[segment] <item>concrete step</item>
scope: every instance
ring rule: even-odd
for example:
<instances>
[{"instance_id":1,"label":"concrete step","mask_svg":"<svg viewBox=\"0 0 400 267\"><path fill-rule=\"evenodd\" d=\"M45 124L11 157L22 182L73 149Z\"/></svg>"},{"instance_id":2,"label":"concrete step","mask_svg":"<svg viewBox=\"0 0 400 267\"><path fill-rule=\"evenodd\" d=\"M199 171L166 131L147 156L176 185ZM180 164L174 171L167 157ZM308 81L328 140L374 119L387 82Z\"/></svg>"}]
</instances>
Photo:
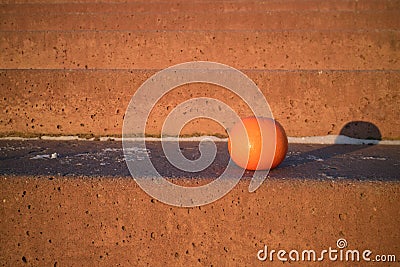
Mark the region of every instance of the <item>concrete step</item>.
<instances>
[{"instance_id":1,"label":"concrete step","mask_svg":"<svg viewBox=\"0 0 400 267\"><path fill-rule=\"evenodd\" d=\"M0 175L33 176L61 176L74 177L78 176L115 177L132 177L126 164L121 141L52 141L38 140L24 141L0 140L0 161L4 163L0 166ZM274 179L298 179L323 180L327 181L336 180L363 181L400 181L397 169L400 162L400 152L397 146L385 145L322 145L290 144L286 159L275 169L271 170L268 177ZM148 141L145 148L138 142L130 142L126 145L136 151L128 156L130 160L139 160L143 157L149 157L157 172L164 177L170 179L215 179L222 174L228 165L230 160L227 147L227 142L215 142L217 150L216 156L212 163L204 170L197 172L190 172L174 167L165 156L161 142ZM179 145L181 151L187 159L194 160L200 156L199 148L199 142L181 141ZM242 169L234 165L232 174L241 177ZM254 172L248 170L243 174L243 178L251 178ZM136 170L137 179L141 174L143 170ZM56 155L51 159L52 154Z\"/></svg>"},{"instance_id":2,"label":"concrete step","mask_svg":"<svg viewBox=\"0 0 400 267\"><path fill-rule=\"evenodd\" d=\"M0 30L5 31L69 31L94 30L98 31L111 30L135 31L139 30L148 31L160 30L177 31L192 31L203 30L210 31L222 31L245 30L249 31L284 30L335 30L339 31L360 30L396 30L400 28L399 16L400 10L335 11L293 10L283 10L265 11L261 10L243 11L226 11L222 13L214 9L206 11L191 10L184 12L180 11L173 14L165 11L159 12L142 12L126 10L119 6L111 11L104 11L96 9L84 11L62 11L64 6L57 6L45 12L40 6L33 6L29 10L16 6L17 12L9 12L1 14Z\"/></svg>"},{"instance_id":3,"label":"concrete step","mask_svg":"<svg viewBox=\"0 0 400 267\"><path fill-rule=\"evenodd\" d=\"M373 31L369 32L321 31L275 31L271 32L259 31L252 32L246 31L225 31L153 32L107 31L95 32L91 31L51 32L2 32L0 34L1 43L0 69L86 69L161 69L181 62L201 60L218 62L242 69L317 69L321 70L342 69L348 70L373 69L400 69L400 41L400 33L396 31Z\"/></svg>"},{"instance_id":4,"label":"concrete step","mask_svg":"<svg viewBox=\"0 0 400 267\"><path fill-rule=\"evenodd\" d=\"M258 84L271 106L273 113L291 136L308 136L345 133L388 139L400 139L400 102L398 86L400 82L399 0L335 1L307 0L251 1L115 0L111 2L92 0L0 0L0 136L77 135L121 135L124 113L130 99L140 85L157 71L177 63L195 60L217 61L240 69ZM65 142L0 140L0 240L0 265L79 266L103 265L140 266L256 266L260 264L283 263L274 258L274 262L259 262L256 253L267 244L269 249L304 250L337 249L336 240L346 238L350 249L370 249L375 254L397 255L397 263L385 262L385 267L398 265L400 248L399 211L400 191L398 169L400 155L397 146L335 145L290 145L287 158L253 194L248 193L249 171L234 189L218 201L198 208L180 208L166 205L146 194L132 178L125 165L120 142L73 141ZM249 115L249 109L238 97L217 86L196 84L179 87L157 103L149 119L148 134L157 135L166 116L178 103L193 97L207 96L225 101L241 116ZM225 143L219 141L216 163L203 173L183 174L164 160L159 143L150 144L153 161L168 179L187 186L199 186L218 176L229 159ZM208 120L195 120L183 129L183 134L225 134L224 129ZM365 266L364 262L329 261L326 256L323 263L330 266ZM191 158L198 155L193 143L183 144L182 150Z\"/></svg>"},{"instance_id":5,"label":"concrete step","mask_svg":"<svg viewBox=\"0 0 400 267\"><path fill-rule=\"evenodd\" d=\"M258 266L262 265L279 266L284 264L274 255L273 261L260 262L257 258L257 252L267 246L269 250L299 251L300 258L303 250L314 250L319 258L323 249L337 250L336 240L345 239L348 245L342 252L359 250L361 261L330 261L326 252L322 261L299 261L296 266L357 266L370 265L361 258L365 249L372 251L371 260L377 255L396 255L396 262L384 262L383 266L398 266L400 246L399 218L400 184L391 182L323 181L292 179L269 179L254 193L248 193L248 182L241 182L223 198L211 204L195 208L182 208L165 205L147 195L133 179L117 178L41 176L37 177L15 176L0 176L1 209L2 215L0 234L1 263L7 266L23 265L58 266L112 266L116 265L143 266ZM191 181L191 186L197 186L196 181Z\"/></svg>"},{"instance_id":6,"label":"concrete step","mask_svg":"<svg viewBox=\"0 0 400 267\"><path fill-rule=\"evenodd\" d=\"M15 133L26 135L39 134L57 134L68 135L72 134L121 135L124 113L131 98L139 86L152 75L156 74L154 70L73 70L2 70L0 74L1 83L0 102L4 108L0 118L0 131L5 135ZM332 134L339 134L346 123L353 121L368 121L378 128L383 138L394 139L400 137L398 87L400 80L400 73L395 71L268 71L244 70L246 74L256 83L265 95L274 115L282 124L290 136L308 136ZM155 105L149 121L148 134L159 134L165 118L176 105L191 98L204 96L221 100L237 111L240 116L249 116L251 112L241 99L223 88L207 84L191 84L176 89ZM206 134L225 134L225 130L216 124L206 120L195 120L183 129L183 134L201 133Z\"/></svg>"},{"instance_id":7,"label":"concrete step","mask_svg":"<svg viewBox=\"0 0 400 267\"><path fill-rule=\"evenodd\" d=\"M186 1L182 0L162 1L157 0L145 1L135 1L117 0L110 2L99 2L95 0L84 1L76 0L69 1L61 0L37 0L33 1L21 0L1 0L1 6L0 13L24 13L39 12L43 13L62 12L114 12L117 10L127 12L152 12L165 13L169 12L173 14L192 11L201 12L208 12L212 11L223 12L229 12L248 11L252 12L267 11L368 11L381 11L400 10L400 0L380 0L358 1L339 0L331 1L310 0L256 1L247 0L241 1Z\"/></svg>"},{"instance_id":8,"label":"concrete step","mask_svg":"<svg viewBox=\"0 0 400 267\"><path fill-rule=\"evenodd\" d=\"M144 81L158 70L181 62L202 60L220 62L242 70L254 80L265 94L275 116L283 124L289 135L294 136L337 134L346 123L364 121L375 125L381 132L383 138L399 138L399 104L396 86L399 82L400 56L399 28L400 1L383 0L359 1L338 0L334 1L301 0L272 1L117 1L111 2L19 1L3 1L0 10L0 52L1 103L4 108L0 116L0 135L18 134L23 136L46 134L120 135L124 112L133 93ZM175 92L173 97L162 100L155 108L147 134L155 135L159 134L163 119L179 102L194 96L211 96L225 101L241 115L249 115L249 109L234 96L213 86L189 86ZM197 120L185 127L184 134L225 134L225 130L213 122Z\"/></svg>"},{"instance_id":9,"label":"concrete step","mask_svg":"<svg viewBox=\"0 0 400 267\"><path fill-rule=\"evenodd\" d=\"M129 174L126 168L120 142L94 142L88 141L58 142L40 141L0 141L0 169L1 221L0 234L1 264L14 266L23 264L44 265L126 265L177 266L192 266L200 263L209 266L233 266L237 265L254 266L261 265L256 253L268 246L269 251L273 249L298 250L315 250L318 258L322 250L331 248L336 250L339 238L345 240L348 245L342 252L360 250L359 260L330 261L327 256L321 261L303 260L307 266L320 266L322 262L329 262L328 266L364 266L366 261L361 258L365 249L372 250L371 260L377 255L395 255L394 262L385 262L385 266L397 266L399 259L400 244L399 217L400 189L398 167L400 155L397 146L351 146L291 145L287 159L276 169L272 170L262 185L253 193L248 192L250 172L246 172L237 185L218 201L200 207L186 208L167 205L145 193ZM228 158L226 143L219 142L217 157L212 165L202 173L184 175L170 166L162 156L160 143L148 143L149 153L156 167L173 183L196 188L214 180L224 168ZM181 143L184 156L198 157L197 142ZM261 263L283 263L275 258ZM158 257L149 256L150 251L156 251ZM57 153L56 157L51 158L52 153Z\"/></svg>"}]
</instances>

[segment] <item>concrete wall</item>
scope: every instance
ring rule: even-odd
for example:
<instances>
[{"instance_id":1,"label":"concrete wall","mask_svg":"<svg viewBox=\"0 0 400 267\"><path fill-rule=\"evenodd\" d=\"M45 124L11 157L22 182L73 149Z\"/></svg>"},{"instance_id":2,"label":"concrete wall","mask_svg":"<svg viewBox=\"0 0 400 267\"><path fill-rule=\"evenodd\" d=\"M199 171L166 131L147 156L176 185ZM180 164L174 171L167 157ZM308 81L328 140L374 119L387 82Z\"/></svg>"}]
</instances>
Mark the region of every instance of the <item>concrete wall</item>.
<instances>
[{"instance_id":1,"label":"concrete wall","mask_svg":"<svg viewBox=\"0 0 400 267\"><path fill-rule=\"evenodd\" d=\"M257 83L271 106L273 114L283 124L289 136L304 136L338 134L346 123L354 121L366 121L378 127L384 139L400 138L399 116L400 46L400 1L367 1L359 3L355 1L295 1L259 2L246 1L234 2L218 1L214 3L202 1L190 3L183 1L112 3L47 3L42 0L40 4L3 4L0 13L0 95L0 135L22 135L61 134L120 135L125 110L131 97L142 83L157 71L178 63L200 60L221 62L241 70ZM191 85L176 90L157 104L149 121L148 134L157 135L166 115L180 102L195 96L208 96L223 100L241 115L249 115L249 111L239 99L225 90L211 85ZM224 134L225 130L211 121L201 120L190 123L184 130L184 134Z\"/></svg>"}]
</instances>

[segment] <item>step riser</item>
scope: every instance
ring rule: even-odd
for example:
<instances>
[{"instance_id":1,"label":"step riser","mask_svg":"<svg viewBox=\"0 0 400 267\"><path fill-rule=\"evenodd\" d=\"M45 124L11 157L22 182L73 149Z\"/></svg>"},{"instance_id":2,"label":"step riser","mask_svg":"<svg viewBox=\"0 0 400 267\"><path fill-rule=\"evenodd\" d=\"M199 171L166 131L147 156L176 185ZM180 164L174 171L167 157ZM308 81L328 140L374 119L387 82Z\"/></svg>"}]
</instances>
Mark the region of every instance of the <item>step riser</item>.
<instances>
[{"instance_id":1,"label":"step riser","mask_svg":"<svg viewBox=\"0 0 400 267\"><path fill-rule=\"evenodd\" d=\"M91 68L154 69L163 68L182 62L200 60L220 62L241 69L381 69L400 69L400 41L400 32L389 32L360 33L348 32L161 32L59 32L0 32L1 45L0 68L5 69L31 68L36 69Z\"/></svg>"},{"instance_id":2,"label":"step riser","mask_svg":"<svg viewBox=\"0 0 400 267\"><path fill-rule=\"evenodd\" d=\"M274 253L274 261L257 261L257 252L267 244L269 251L285 249L287 258L290 250L303 251L313 249L319 254L323 249L337 249L336 242L339 238L346 238L349 246L343 250L343 260L348 250L359 250L361 262L349 261L330 261L327 252L322 262L300 261L295 266L332 266L368 266L362 259L362 252L366 249L373 251L371 258L378 253L397 254L400 248L398 227L400 192L399 183L322 182L296 179L280 180L268 180L254 193L247 193L248 183L242 182L223 198L211 204L198 208L179 208L165 205L153 199L140 189L133 179L122 179L30 177L7 177L1 179L2 207L2 241L0 245L3 265L22 265L22 256L29 263L42 266L89 266L96 265L111 266L119 264L133 266L261 266L282 265ZM395 266L399 263L385 262L382 266ZM335 258L340 254L335 252Z\"/></svg>"},{"instance_id":3,"label":"step riser","mask_svg":"<svg viewBox=\"0 0 400 267\"><path fill-rule=\"evenodd\" d=\"M1 104L4 108L0 118L0 135L19 134L65 134L121 135L123 115L133 94L143 82L157 71L178 63L203 60L220 62L242 70L259 85L271 106L274 115L284 126L290 136L310 136L340 133L340 128L350 121L366 121L374 124L380 129L383 138L400 138L398 87L400 83L400 19L400 1L381 0L359 1L338 0L334 1L301 0L271 1L152 1L123 3L117 0L112 3L49 1L29 2L21 0L11 4L0 0L0 60ZM191 97L208 96L226 101L241 116L249 115L250 111L236 97L209 85L196 87L191 85L162 100L151 116L147 134L158 135L165 117L178 103ZM191 123L183 130L183 134L225 134L225 130L214 123L202 120Z\"/></svg>"},{"instance_id":4,"label":"step riser","mask_svg":"<svg viewBox=\"0 0 400 267\"><path fill-rule=\"evenodd\" d=\"M98 135L121 135L124 113L132 96L144 81L156 72L152 71L67 71L38 70L32 71L11 70L0 72L2 86L0 103L2 107L0 132L5 133L13 132L55 134L79 134L88 133ZM283 125L290 136L308 136L332 134L338 134L343 126L350 121L367 121L375 124L380 130L383 138L400 138L398 86L400 79L400 72L351 72L343 71L328 72L304 71L292 72L244 71L250 78L255 81L266 97L274 115ZM242 116L250 115L250 111L237 97L222 88L205 84L193 84L183 87L162 98L149 119L148 134L159 134L165 117L177 104L192 97L206 96L224 101ZM204 133L209 134L225 134L224 129L206 121L193 122L185 129L184 134Z\"/></svg>"},{"instance_id":5,"label":"step riser","mask_svg":"<svg viewBox=\"0 0 400 267\"><path fill-rule=\"evenodd\" d=\"M6 4L0 7L0 13L22 13L39 12L48 13L57 11L60 12L94 12L110 12L121 11L128 12L168 12L175 13L192 11L203 12L208 12L212 11L225 12L250 11L249 12L291 10L302 11L329 11L333 10L338 11L355 11L400 10L400 1L383 0L353 1L342 0L338 1L304 0L290 1L189 1L145 1L125 3L125 0L113 1L113 3L99 3L96 1L86 1L83 3L79 0L72 1L58 0L53 0L45 1L41 0L31 1L33 0L26 1L22 0L13 1L1 0L0 4Z\"/></svg>"},{"instance_id":6,"label":"step riser","mask_svg":"<svg viewBox=\"0 0 400 267\"><path fill-rule=\"evenodd\" d=\"M100 13L65 13L55 12L43 14L30 11L30 13L2 14L1 19L0 30L17 31L31 31L54 30L60 31L81 30L184 30L247 30L251 31L260 30L360 30L394 30L400 28L399 12L395 11L375 12L323 12L305 11L301 12L289 11L263 12L232 12L226 13L210 12L206 13L192 12L187 12L173 16L169 13L130 13L122 12Z\"/></svg>"}]
</instances>

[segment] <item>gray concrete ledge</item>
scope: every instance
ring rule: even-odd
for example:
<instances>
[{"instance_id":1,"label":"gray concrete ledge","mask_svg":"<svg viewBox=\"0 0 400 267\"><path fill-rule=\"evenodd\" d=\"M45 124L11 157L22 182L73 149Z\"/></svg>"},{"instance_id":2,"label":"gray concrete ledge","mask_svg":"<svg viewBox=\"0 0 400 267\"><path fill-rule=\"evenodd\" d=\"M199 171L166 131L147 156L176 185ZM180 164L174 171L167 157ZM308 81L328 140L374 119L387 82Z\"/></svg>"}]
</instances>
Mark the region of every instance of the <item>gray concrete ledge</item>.
<instances>
[{"instance_id":1,"label":"gray concrete ledge","mask_svg":"<svg viewBox=\"0 0 400 267\"><path fill-rule=\"evenodd\" d=\"M27 141L9 140L0 140L0 175L55 176L125 177L130 178L131 176L125 162L121 142L113 141L95 141L87 142L74 140L70 141L56 141L34 140ZM306 144L290 144L287 157L281 165L269 173L269 178L287 179L340 180L346 179L368 181L399 181L400 150L398 146L384 145L328 145ZM147 150L154 165L161 174L168 178L196 178L213 179L218 177L224 170L229 162L229 156L226 142L216 142L218 151L213 164L203 171L195 173L184 172L172 166L166 159L162 151L161 142L147 142ZM199 157L198 142L181 142L182 153L189 159L195 159ZM143 151L137 150L131 157L139 159L143 155ZM243 177L251 177L252 172L246 171ZM138 143L133 142L131 146L135 147Z\"/></svg>"}]
</instances>

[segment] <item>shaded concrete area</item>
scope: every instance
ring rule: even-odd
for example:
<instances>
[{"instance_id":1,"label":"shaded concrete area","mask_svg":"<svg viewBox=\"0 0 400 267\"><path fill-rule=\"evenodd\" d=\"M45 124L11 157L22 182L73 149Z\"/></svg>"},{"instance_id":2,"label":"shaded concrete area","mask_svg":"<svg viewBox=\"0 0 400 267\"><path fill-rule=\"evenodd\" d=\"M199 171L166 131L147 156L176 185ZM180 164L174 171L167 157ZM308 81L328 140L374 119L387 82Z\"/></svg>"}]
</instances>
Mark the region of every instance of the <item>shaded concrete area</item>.
<instances>
[{"instance_id":1,"label":"shaded concrete area","mask_svg":"<svg viewBox=\"0 0 400 267\"><path fill-rule=\"evenodd\" d=\"M45 175L70 176L131 177L126 165L121 142L111 141L45 141L41 140L23 141L11 141L1 140L0 145L0 175L25 175L36 176ZM271 171L269 175L272 178L327 180L338 180L342 179L357 180L388 181L399 181L400 151L398 146L374 145L312 145L290 144L287 158L278 168ZM229 161L229 156L226 142L217 142L217 154L213 163L203 171L193 173L181 171L170 164L163 153L160 142L147 142L145 149L133 141L128 157L132 160L140 160L144 157L149 157L159 173L168 178L198 178L213 179L218 177L225 169ZM193 160L199 158L198 142L181 142L180 147L183 154L189 159ZM246 171L243 177L251 177L252 172ZM238 168L238 173L242 170Z\"/></svg>"}]
</instances>

